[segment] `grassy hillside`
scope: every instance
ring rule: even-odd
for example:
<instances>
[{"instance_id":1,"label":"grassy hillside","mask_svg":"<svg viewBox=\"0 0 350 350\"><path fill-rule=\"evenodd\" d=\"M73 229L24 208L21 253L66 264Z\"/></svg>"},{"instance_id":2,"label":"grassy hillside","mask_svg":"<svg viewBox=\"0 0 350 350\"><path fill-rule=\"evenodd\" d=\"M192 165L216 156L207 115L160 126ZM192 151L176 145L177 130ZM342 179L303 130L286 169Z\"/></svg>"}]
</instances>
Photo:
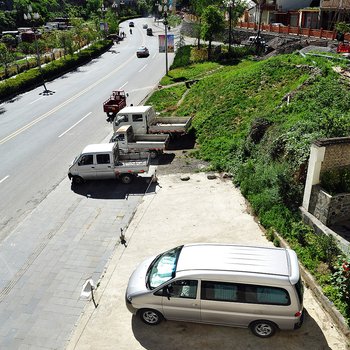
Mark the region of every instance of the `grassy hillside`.
<instances>
[{"instance_id":1,"label":"grassy hillside","mask_svg":"<svg viewBox=\"0 0 350 350\"><path fill-rule=\"evenodd\" d=\"M301 204L310 146L313 141L322 137L348 136L350 132L350 82L344 79L332 69L332 63L322 58L304 58L297 54L277 56L263 61L246 60L234 66L221 66L211 63L204 63L173 69L161 84L169 84L189 79L200 79L188 91L183 84L160 90L154 94L148 102L155 106L157 110L170 111L175 115L193 116L193 127L197 138L198 148L193 155L210 161L213 169L231 172L234 176L234 181L240 188L243 194L250 202L261 223L271 232L276 230L289 241L303 263L316 277L326 293L348 320L350 315L350 282L336 282L336 275L345 258L349 262L349 257L338 257L340 253L331 237L315 237L311 230L300 222L298 208ZM177 97L187 90L180 104Z\"/></svg>"}]
</instances>

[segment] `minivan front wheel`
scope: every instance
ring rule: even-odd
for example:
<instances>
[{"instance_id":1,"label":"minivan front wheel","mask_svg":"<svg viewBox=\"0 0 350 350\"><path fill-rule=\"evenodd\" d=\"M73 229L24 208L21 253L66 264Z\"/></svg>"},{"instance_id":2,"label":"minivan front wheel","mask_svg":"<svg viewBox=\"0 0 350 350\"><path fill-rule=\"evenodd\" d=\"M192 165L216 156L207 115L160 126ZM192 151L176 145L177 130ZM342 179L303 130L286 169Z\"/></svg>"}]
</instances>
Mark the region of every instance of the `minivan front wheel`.
<instances>
[{"instance_id":1,"label":"minivan front wheel","mask_svg":"<svg viewBox=\"0 0 350 350\"><path fill-rule=\"evenodd\" d=\"M257 336L262 338L266 338L270 337L274 335L277 329L277 326L273 323L269 321L261 320L253 322L250 324L250 328L253 334Z\"/></svg>"},{"instance_id":2,"label":"minivan front wheel","mask_svg":"<svg viewBox=\"0 0 350 350\"><path fill-rule=\"evenodd\" d=\"M150 309L144 309L139 312L141 320L145 323L149 325L155 325L159 324L162 320L162 315L158 311Z\"/></svg>"}]
</instances>

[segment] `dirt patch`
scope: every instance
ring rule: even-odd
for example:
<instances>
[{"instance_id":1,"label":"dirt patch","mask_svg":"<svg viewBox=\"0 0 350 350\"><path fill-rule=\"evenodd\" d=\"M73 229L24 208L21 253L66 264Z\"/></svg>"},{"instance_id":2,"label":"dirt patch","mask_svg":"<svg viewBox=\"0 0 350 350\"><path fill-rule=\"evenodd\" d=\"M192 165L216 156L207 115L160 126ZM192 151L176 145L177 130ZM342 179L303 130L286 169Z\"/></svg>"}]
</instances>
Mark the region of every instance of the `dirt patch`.
<instances>
[{"instance_id":1,"label":"dirt patch","mask_svg":"<svg viewBox=\"0 0 350 350\"><path fill-rule=\"evenodd\" d=\"M157 165L157 173L163 175L174 174L178 173L182 174L191 173L201 172L209 169L210 164L207 162L196 158L195 155L197 147L195 141L195 137L191 133L189 134L172 138L168 146L166 151L161 156L156 159L152 161L152 164Z\"/></svg>"}]
</instances>

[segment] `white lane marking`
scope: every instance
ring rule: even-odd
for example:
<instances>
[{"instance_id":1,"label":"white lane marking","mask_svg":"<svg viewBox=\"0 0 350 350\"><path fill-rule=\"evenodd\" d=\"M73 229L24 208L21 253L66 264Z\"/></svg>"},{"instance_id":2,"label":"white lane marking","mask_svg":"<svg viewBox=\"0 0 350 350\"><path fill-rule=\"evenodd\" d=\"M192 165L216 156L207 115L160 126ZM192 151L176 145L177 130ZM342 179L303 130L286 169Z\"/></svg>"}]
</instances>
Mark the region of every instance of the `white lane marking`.
<instances>
[{"instance_id":1,"label":"white lane marking","mask_svg":"<svg viewBox=\"0 0 350 350\"><path fill-rule=\"evenodd\" d=\"M96 86L100 84L114 74L125 67L131 61L135 59L132 55L131 57L122 64L105 76L78 93L67 100L58 105L51 110L45 113L31 122L2 139L0 141L0 145L1 145L15 137L49 116L75 100L92 89Z\"/></svg>"},{"instance_id":2,"label":"white lane marking","mask_svg":"<svg viewBox=\"0 0 350 350\"><path fill-rule=\"evenodd\" d=\"M122 90L128 83L128 81L122 85L119 89Z\"/></svg>"},{"instance_id":3,"label":"white lane marking","mask_svg":"<svg viewBox=\"0 0 350 350\"><path fill-rule=\"evenodd\" d=\"M144 65L138 72L140 72L145 69L148 65L148 64Z\"/></svg>"},{"instance_id":4,"label":"white lane marking","mask_svg":"<svg viewBox=\"0 0 350 350\"><path fill-rule=\"evenodd\" d=\"M156 53L155 53L152 57L153 60L156 56L158 54Z\"/></svg>"},{"instance_id":5,"label":"white lane marking","mask_svg":"<svg viewBox=\"0 0 350 350\"><path fill-rule=\"evenodd\" d=\"M82 121L89 116L92 112L90 112L87 114L77 122L68 129L58 136L58 138L62 137L64 135L72 129Z\"/></svg>"},{"instance_id":6,"label":"white lane marking","mask_svg":"<svg viewBox=\"0 0 350 350\"><path fill-rule=\"evenodd\" d=\"M9 175L5 176L2 180L1 178L0 183L4 182L8 177L9 179Z\"/></svg>"},{"instance_id":7,"label":"white lane marking","mask_svg":"<svg viewBox=\"0 0 350 350\"><path fill-rule=\"evenodd\" d=\"M40 97L37 99L29 103L30 104L32 104L44 98L43 97L42 95L41 97Z\"/></svg>"}]
</instances>

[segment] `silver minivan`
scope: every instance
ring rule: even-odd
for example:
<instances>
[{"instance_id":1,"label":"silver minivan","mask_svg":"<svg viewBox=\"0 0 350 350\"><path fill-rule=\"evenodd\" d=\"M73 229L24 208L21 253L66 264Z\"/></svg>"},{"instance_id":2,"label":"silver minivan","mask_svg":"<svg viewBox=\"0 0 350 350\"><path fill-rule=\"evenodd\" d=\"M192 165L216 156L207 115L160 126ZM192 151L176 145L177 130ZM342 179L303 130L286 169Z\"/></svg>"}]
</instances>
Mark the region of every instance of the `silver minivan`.
<instances>
[{"instance_id":1,"label":"silver minivan","mask_svg":"<svg viewBox=\"0 0 350 350\"><path fill-rule=\"evenodd\" d=\"M223 244L190 244L177 247L142 262L135 270L130 278L126 292L126 305L130 312L140 317L142 321L149 325L159 324L163 319L203 323L237 327L249 327L256 336L266 338L272 336L277 329L288 330L300 328L303 321L303 290L296 253L290 249Z\"/></svg>"}]
</instances>

